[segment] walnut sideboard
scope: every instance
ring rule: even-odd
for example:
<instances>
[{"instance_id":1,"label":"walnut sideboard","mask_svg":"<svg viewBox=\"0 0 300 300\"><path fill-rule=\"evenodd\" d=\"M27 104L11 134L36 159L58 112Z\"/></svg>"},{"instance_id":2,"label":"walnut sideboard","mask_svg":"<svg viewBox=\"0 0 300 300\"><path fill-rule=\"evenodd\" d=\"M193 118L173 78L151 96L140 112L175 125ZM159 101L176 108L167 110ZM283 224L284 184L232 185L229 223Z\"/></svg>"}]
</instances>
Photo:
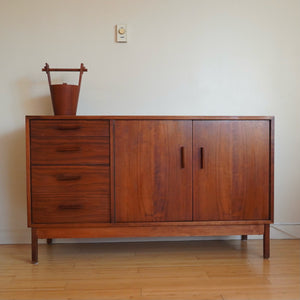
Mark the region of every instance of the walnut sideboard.
<instances>
[{"instance_id":1,"label":"walnut sideboard","mask_svg":"<svg viewBox=\"0 0 300 300\"><path fill-rule=\"evenodd\" d=\"M247 239L247 235L263 235L263 257L268 259L270 251L270 225L273 221L274 117L268 117L131 116L26 116L28 225L32 232L32 263L38 262L38 239L47 239L49 243L55 238L139 237L198 236L242 235L242 239Z\"/></svg>"}]
</instances>

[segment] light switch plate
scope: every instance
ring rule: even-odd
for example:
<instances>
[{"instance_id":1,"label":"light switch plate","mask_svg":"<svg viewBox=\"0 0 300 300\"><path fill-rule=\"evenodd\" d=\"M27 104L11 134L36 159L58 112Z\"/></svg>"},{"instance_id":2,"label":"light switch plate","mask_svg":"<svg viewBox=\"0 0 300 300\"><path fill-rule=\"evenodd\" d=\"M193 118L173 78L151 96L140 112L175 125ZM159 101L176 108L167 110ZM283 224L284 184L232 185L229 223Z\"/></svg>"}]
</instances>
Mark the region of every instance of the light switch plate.
<instances>
[{"instance_id":1,"label":"light switch plate","mask_svg":"<svg viewBox=\"0 0 300 300\"><path fill-rule=\"evenodd\" d=\"M127 43L127 25L123 24L124 25L116 25L116 42L123 43Z\"/></svg>"}]
</instances>

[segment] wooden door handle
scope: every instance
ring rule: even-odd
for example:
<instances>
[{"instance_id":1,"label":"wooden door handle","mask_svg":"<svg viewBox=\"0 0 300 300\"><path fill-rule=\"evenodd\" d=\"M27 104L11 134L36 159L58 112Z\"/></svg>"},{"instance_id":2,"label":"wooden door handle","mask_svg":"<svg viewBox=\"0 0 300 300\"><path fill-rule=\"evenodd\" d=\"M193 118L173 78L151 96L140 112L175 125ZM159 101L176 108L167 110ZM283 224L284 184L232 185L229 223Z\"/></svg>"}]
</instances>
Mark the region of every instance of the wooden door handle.
<instances>
[{"instance_id":1,"label":"wooden door handle","mask_svg":"<svg viewBox=\"0 0 300 300\"><path fill-rule=\"evenodd\" d=\"M200 169L204 169L204 149L205 148L201 147L199 149L199 157L200 165Z\"/></svg>"},{"instance_id":2,"label":"wooden door handle","mask_svg":"<svg viewBox=\"0 0 300 300\"><path fill-rule=\"evenodd\" d=\"M181 148L181 168L185 168L185 150L183 146Z\"/></svg>"}]
</instances>

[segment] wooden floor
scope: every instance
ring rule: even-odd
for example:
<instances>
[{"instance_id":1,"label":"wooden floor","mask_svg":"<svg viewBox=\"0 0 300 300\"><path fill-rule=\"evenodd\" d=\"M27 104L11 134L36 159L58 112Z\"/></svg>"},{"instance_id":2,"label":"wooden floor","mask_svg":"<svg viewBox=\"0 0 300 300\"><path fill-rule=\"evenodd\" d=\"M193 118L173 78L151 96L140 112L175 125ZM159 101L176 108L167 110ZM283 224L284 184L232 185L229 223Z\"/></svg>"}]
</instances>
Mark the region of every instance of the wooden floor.
<instances>
[{"instance_id":1,"label":"wooden floor","mask_svg":"<svg viewBox=\"0 0 300 300\"><path fill-rule=\"evenodd\" d=\"M83 244L63 244L39 245L39 256L40 262L37 266L30 263L30 245L0 245L0 299L37 299L41 300L52 299L58 300L63 299L123 299L174 299L235 300L278 299L287 300L300 299L300 240L271 240L271 258L267 260L262 259L262 240L256 240L242 241L236 240L224 241L161 242L129 243Z\"/></svg>"}]
</instances>

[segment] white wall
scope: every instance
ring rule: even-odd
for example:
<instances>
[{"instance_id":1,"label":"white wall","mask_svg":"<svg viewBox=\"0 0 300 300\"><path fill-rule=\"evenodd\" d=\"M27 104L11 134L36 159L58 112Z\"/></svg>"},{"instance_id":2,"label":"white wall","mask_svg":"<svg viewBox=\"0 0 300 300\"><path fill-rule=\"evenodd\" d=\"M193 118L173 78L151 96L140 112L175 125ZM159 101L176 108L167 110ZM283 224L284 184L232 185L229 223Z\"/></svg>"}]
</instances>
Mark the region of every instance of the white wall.
<instances>
[{"instance_id":1,"label":"white wall","mask_svg":"<svg viewBox=\"0 0 300 300\"><path fill-rule=\"evenodd\" d=\"M29 231L26 227L25 144L24 127L24 115L52 114L46 74L40 71L47 61L51 67L77 67L83 61L89 70L84 74L78 110L80 115L119 114L215 115L276 115L275 194L275 223L300 223L299 205L300 185L300 75L300 0L94 0L0 0L0 99L1 103L0 150L0 243L29 242ZM123 23L128 24L128 44L118 44L114 42L114 25ZM299 226L286 225L279 228L299 237ZM56 74L55 80L76 80L69 74ZM272 237L289 237L274 230Z\"/></svg>"}]
</instances>

